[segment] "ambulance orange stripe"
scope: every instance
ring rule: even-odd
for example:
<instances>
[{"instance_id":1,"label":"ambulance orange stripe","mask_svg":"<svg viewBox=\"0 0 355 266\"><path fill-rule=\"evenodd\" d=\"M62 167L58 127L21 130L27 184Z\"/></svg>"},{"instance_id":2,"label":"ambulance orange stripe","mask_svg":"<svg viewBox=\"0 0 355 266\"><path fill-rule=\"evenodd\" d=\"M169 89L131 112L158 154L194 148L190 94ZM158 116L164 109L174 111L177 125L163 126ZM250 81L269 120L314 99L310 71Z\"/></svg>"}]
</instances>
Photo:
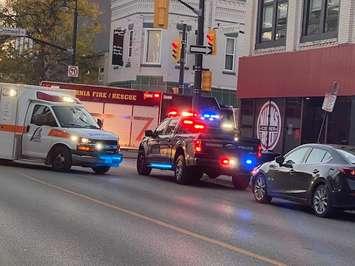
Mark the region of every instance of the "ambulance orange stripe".
<instances>
[{"instance_id":1,"label":"ambulance orange stripe","mask_svg":"<svg viewBox=\"0 0 355 266\"><path fill-rule=\"evenodd\" d=\"M68 133L64 131L57 129L53 129L49 132L48 136L54 137L61 138L69 139L71 135Z\"/></svg>"},{"instance_id":2,"label":"ambulance orange stripe","mask_svg":"<svg viewBox=\"0 0 355 266\"><path fill-rule=\"evenodd\" d=\"M8 132L22 134L26 132L26 127L22 126L13 125L5 124L1 124L0 127L0 132Z\"/></svg>"}]
</instances>

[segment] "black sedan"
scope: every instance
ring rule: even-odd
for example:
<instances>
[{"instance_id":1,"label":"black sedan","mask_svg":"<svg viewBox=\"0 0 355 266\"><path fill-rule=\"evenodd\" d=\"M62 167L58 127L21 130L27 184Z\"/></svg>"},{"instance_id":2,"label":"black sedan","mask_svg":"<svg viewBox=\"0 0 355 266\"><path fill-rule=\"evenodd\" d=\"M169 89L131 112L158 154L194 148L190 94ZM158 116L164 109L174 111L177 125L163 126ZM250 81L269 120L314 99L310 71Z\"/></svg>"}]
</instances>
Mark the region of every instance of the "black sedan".
<instances>
[{"instance_id":1,"label":"black sedan","mask_svg":"<svg viewBox=\"0 0 355 266\"><path fill-rule=\"evenodd\" d=\"M264 164L254 170L252 176L251 183L255 200L260 203L269 203L273 197L277 198L281 198L302 203L311 207L316 215L322 217L329 217L336 209L345 210L355 210L355 147L345 146L314 144L306 144L298 147L288 153L284 156L279 156L273 161Z\"/></svg>"}]
</instances>

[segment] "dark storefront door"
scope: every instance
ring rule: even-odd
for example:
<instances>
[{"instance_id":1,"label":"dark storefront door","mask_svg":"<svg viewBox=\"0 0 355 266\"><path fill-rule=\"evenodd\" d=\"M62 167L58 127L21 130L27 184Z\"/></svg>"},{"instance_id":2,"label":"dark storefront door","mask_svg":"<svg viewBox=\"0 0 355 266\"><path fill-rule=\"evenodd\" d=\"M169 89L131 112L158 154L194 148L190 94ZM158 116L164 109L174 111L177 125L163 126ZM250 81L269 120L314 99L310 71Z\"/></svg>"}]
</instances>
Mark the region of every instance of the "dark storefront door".
<instances>
[{"instance_id":1,"label":"dark storefront door","mask_svg":"<svg viewBox=\"0 0 355 266\"><path fill-rule=\"evenodd\" d=\"M335 106L333 113L328 114L323 131L321 135L321 143L336 144L350 144L349 139L352 105L351 97L339 97ZM324 97L316 97L312 98L305 98L304 101L303 117L302 130L302 144L309 143L313 143L317 142L318 136L320 131L322 120L324 117L325 113L322 109Z\"/></svg>"}]
</instances>

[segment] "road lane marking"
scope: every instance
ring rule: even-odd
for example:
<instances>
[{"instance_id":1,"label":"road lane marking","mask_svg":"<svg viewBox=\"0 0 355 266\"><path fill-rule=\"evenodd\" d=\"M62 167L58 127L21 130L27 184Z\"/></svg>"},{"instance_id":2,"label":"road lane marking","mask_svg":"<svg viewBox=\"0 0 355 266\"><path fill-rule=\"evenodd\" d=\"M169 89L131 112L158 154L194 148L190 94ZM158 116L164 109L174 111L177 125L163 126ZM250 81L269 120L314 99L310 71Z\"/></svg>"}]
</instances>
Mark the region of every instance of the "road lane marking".
<instances>
[{"instance_id":1,"label":"road lane marking","mask_svg":"<svg viewBox=\"0 0 355 266\"><path fill-rule=\"evenodd\" d=\"M255 253L233 245L205 236L171 224L127 209L102 201L86 195L65 188L60 186L49 183L43 180L24 173L18 173L27 179L34 182L65 193L76 197L82 199L86 200L113 210L147 221L153 224L158 225L171 230L196 239L201 240L210 244L213 244L236 253L264 262L274 265L281 266L287 265L278 261Z\"/></svg>"}]
</instances>

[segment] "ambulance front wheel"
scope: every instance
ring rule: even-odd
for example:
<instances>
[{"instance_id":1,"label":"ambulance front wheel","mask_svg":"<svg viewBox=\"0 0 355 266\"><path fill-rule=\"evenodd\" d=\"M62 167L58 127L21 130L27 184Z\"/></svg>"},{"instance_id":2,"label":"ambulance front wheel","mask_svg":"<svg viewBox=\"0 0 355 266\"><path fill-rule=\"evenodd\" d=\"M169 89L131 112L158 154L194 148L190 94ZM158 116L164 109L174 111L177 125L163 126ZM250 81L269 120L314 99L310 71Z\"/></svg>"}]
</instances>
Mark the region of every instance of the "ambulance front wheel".
<instances>
[{"instance_id":1,"label":"ambulance front wheel","mask_svg":"<svg viewBox=\"0 0 355 266\"><path fill-rule=\"evenodd\" d=\"M69 149L63 146L57 146L59 147L55 147L51 153L51 157L50 155L51 161L51 165L53 170L56 171L68 172L71 168L72 164L72 157L71 153Z\"/></svg>"}]
</instances>

